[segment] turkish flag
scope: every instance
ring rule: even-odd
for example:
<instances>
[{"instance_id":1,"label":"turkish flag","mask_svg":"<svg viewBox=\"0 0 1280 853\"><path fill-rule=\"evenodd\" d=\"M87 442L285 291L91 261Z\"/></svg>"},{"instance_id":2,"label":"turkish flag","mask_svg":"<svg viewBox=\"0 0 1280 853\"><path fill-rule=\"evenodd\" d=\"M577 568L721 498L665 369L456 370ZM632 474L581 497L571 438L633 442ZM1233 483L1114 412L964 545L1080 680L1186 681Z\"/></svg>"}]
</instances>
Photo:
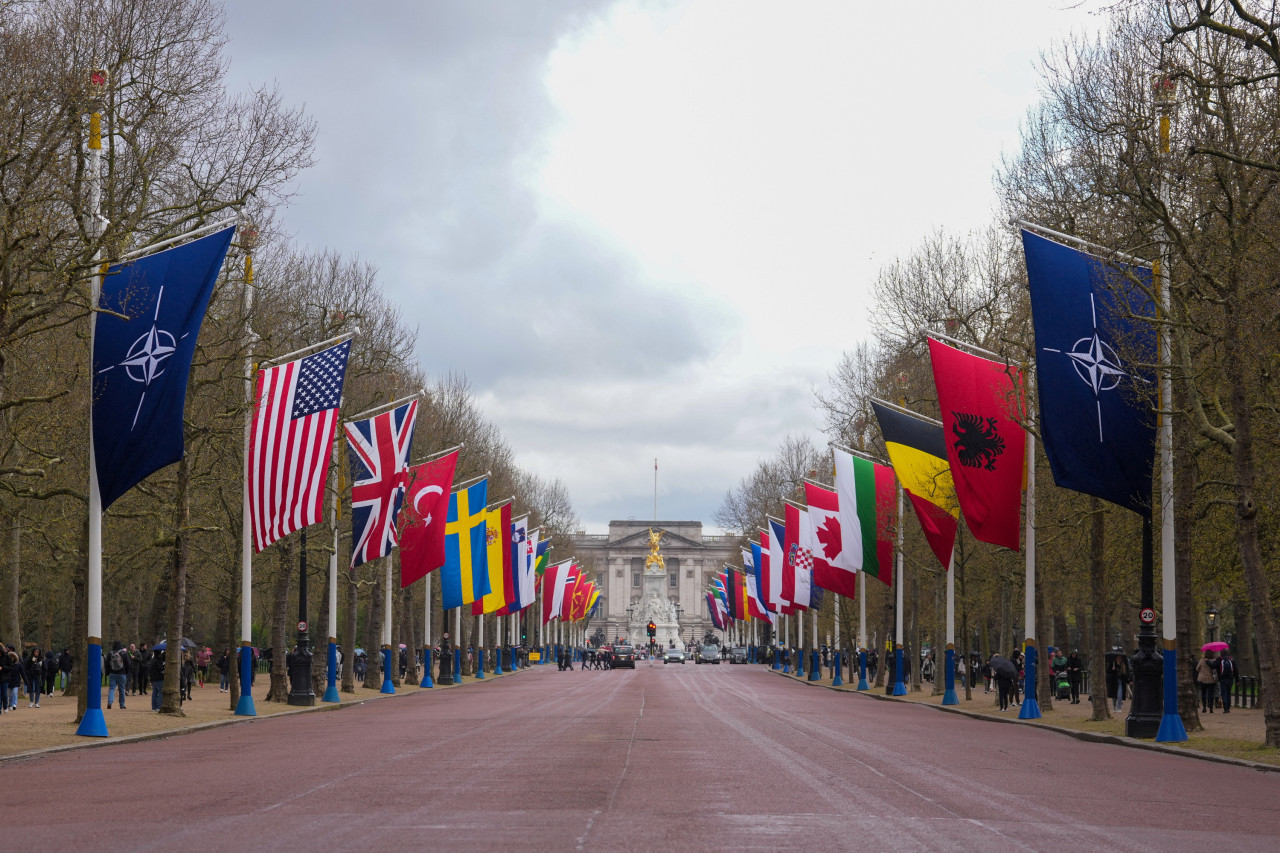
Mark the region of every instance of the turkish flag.
<instances>
[{"instance_id":1,"label":"turkish flag","mask_svg":"<svg viewBox=\"0 0 1280 853\"><path fill-rule=\"evenodd\" d=\"M960 506L968 528L978 540L1016 550L1020 549L1021 495L1024 473L1026 434L1017 421L1023 409L1021 372L1017 368L964 352L930 338L928 342L941 413L947 457Z\"/></svg>"},{"instance_id":2,"label":"turkish flag","mask_svg":"<svg viewBox=\"0 0 1280 853\"><path fill-rule=\"evenodd\" d=\"M409 474L406 498L402 512L406 522L400 538L401 558L401 587L405 587L445 564L445 529L450 494L460 451L455 451L442 457L413 467Z\"/></svg>"}]
</instances>

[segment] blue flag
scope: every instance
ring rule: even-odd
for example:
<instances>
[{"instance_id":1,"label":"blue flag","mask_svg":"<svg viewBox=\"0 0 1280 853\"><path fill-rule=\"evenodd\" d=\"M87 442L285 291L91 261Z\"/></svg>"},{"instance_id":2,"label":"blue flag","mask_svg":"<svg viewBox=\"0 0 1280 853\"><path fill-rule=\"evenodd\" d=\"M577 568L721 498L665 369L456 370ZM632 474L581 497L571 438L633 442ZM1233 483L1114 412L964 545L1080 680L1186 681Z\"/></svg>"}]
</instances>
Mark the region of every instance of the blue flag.
<instances>
[{"instance_id":1,"label":"blue flag","mask_svg":"<svg viewBox=\"0 0 1280 853\"><path fill-rule=\"evenodd\" d=\"M1041 435L1055 481L1061 487L1093 495L1145 515L1150 515L1155 443L1154 395L1157 377L1146 365L1154 363L1156 347L1155 325L1138 318L1154 316L1154 305L1149 296L1153 272L1147 267L1112 263L1023 230L1022 235L1029 282L1035 336ZM1147 292L1125 277L1127 273L1145 284Z\"/></svg>"},{"instance_id":2,"label":"blue flag","mask_svg":"<svg viewBox=\"0 0 1280 853\"><path fill-rule=\"evenodd\" d=\"M199 330L235 228L230 227L188 243L110 268L103 278L99 306L129 319L103 314L97 315L92 358L92 440L103 509L151 473L181 459L184 451L183 416L188 377Z\"/></svg>"},{"instance_id":3,"label":"blue flag","mask_svg":"<svg viewBox=\"0 0 1280 853\"><path fill-rule=\"evenodd\" d=\"M487 494L487 479L483 479L468 487L451 493L446 523L445 547L446 560L441 570L442 608L446 610L475 602L491 592L488 577L486 508Z\"/></svg>"}]
</instances>

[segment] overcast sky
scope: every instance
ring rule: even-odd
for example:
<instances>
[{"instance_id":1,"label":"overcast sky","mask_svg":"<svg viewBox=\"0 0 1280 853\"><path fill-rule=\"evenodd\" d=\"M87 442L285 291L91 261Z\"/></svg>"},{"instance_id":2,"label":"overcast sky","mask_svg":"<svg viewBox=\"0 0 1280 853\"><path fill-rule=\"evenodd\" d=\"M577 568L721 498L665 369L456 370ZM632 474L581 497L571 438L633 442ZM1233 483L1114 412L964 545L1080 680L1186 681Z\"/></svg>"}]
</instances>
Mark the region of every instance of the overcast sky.
<instances>
[{"instance_id":1,"label":"overcast sky","mask_svg":"<svg viewBox=\"0 0 1280 853\"><path fill-rule=\"evenodd\" d=\"M1016 149L1018 123L1037 99L1035 61L1057 38L1098 28L1097 2L1013 0L887 4L761 0L378 0L225 0L232 89L277 82L288 103L305 104L318 123L317 166L305 173L283 223L300 244L359 256L379 267L382 286L419 330L418 353L426 372L463 371L527 470L565 480L586 530L603 533L610 519L653 517L653 458L659 458L659 518L710 520L725 495L789 434L819 436L814 397L843 352L870 336L870 290L877 271L938 226L959 232L988 224L994 214L993 169L1001 153Z\"/></svg>"}]
</instances>

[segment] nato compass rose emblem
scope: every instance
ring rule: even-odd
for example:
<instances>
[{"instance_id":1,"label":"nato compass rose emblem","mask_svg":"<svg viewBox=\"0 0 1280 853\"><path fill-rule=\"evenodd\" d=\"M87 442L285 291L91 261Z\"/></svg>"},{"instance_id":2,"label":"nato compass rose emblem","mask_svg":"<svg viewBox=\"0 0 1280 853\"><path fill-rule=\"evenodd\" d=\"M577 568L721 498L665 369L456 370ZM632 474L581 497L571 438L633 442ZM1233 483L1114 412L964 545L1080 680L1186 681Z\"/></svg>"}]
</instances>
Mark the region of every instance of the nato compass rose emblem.
<instances>
[{"instance_id":1,"label":"nato compass rose emblem","mask_svg":"<svg viewBox=\"0 0 1280 853\"><path fill-rule=\"evenodd\" d=\"M177 340L172 333L158 327L158 317L163 297L163 285L158 292L151 328L132 343L121 363L102 369L99 373L105 373L118 367L123 368L129 378L143 386L131 427L135 429L149 386L164 373L164 364L177 350Z\"/></svg>"},{"instance_id":2,"label":"nato compass rose emblem","mask_svg":"<svg viewBox=\"0 0 1280 853\"><path fill-rule=\"evenodd\" d=\"M1066 355L1079 378L1090 387L1095 399L1098 427L1098 439L1100 443L1104 441L1101 404L1101 394L1116 389L1124 378L1130 375L1124 368L1124 364L1112 346L1099 337L1096 319L1096 307L1093 294L1090 294L1090 305L1093 328L1092 336L1077 340L1070 351L1043 347L1044 351Z\"/></svg>"}]
</instances>

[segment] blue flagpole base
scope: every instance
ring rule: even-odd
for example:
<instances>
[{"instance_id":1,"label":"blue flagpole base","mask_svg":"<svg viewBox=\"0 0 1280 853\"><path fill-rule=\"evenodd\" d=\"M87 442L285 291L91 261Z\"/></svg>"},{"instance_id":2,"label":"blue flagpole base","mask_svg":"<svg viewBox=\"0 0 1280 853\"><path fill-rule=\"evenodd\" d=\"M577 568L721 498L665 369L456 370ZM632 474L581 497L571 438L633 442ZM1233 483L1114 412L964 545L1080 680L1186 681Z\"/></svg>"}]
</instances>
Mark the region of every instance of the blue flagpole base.
<instances>
[{"instance_id":1,"label":"blue flagpole base","mask_svg":"<svg viewBox=\"0 0 1280 853\"><path fill-rule=\"evenodd\" d=\"M108 732L101 706L102 692L102 649L100 643L88 642L87 647L87 659L88 663L86 676L89 687L87 694L87 707L76 732L77 736L94 737L108 737ZM110 703L110 693L107 699Z\"/></svg>"},{"instance_id":2,"label":"blue flagpole base","mask_svg":"<svg viewBox=\"0 0 1280 853\"><path fill-rule=\"evenodd\" d=\"M857 687L857 691L861 692L870 690L870 686L868 681L864 676L860 678Z\"/></svg>"},{"instance_id":3,"label":"blue flagpole base","mask_svg":"<svg viewBox=\"0 0 1280 853\"><path fill-rule=\"evenodd\" d=\"M108 737L108 731L102 709L100 707L95 709L87 709L76 731L76 735L88 737Z\"/></svg>"},{"instance_id":4,"label":"blue flagpole base","mask_svg":"<svg viewBox=\"0 0 1280 853\"><path fill-rule=\"evenodd\" d=\"M941 704L944 705L955 705L959 704L958 696L954 688L944 690L943 698Z\"/></svg>"},{"instance_id":5,"label":"blue flagpole base","mask_svg":"<svg viewBox=\"0 0 1280 853\"><path fill-rule=\"evenodd\" d=\"M865 650L859 650L859 680L857 688L858 691L867 691L871 689L866 675L867 669L867 656Z\"/></svg>"},{"instance_id":6,"label":"blue flagpole base","mask_svg":"<svg viewBox=\"0 0 1280 853\"><path fill-rule=\"evenodd\" d=\"M785 674L790 674L791 671L789 662L784 661L782 668L782 672Z\"/></svg>"},{"instance_id":7,"label":"blue flagpole base","mask_svg":"<svg viewBox=\"0 0 1280 853\"><path fill-rule=\"evenodd\" d=\"M385 694L394 694L396 691L391 677L393 662L393 652L389 647L382 650L383 670L383 681L380 689L380 693Z\"/></svg>"},{"instance_id":8,"label":"blue flagpole base","mask_svg":"<svg viewBox=\"0 0 1280 853\"><path fill-rule=\"evenodd\" d=\"M240 651L240 673L241 691L234 715L239 716L256 716L256 709L251 691L253 662L252 649L247 645L242 645Z\"/></svg>"},{"instance_id":9,"label":"blue flagpole base","mask_svg":"<svg viewBox=\"0 0 1280 853\"><path fill-rule=\"evenodd\" d=\"M891 695L898 696L903 696L908 694L903 679L903 650L900 644L895 648L895 681Z\"/></svg>"},{"instance_id":10,"label":"blue flagpole base","mask_svg":"<svg viewBox=\"0 0 1280 853\"><path fill-rule=\"evenodd\" d=\"M336 685L337 681L337 659L336 642L329 642L327 653L327 687L320 701L331 703L340 703L340 699Z\"/></svg>"},{"instance_id":11,"label":"blue flagpole base","mask_svg":"<svg viewBox=\"0 0 1280 853\"><path fill-rule=\"evenodd\" d=\"M423 662L423 677L419 686L422 688L434 688L434 683L432 676L432 651L429 649L424 649Z\"/></svg>"},{"instance_id":12,"label":"blue flagpole base","mask_svg":"<svg viewBox=\"0 0 1280 853\"><path fill-rule=\"evenodd\" d=\"M495 664L493 674L498 675L504 674L503 661L503 652L501 648L497 648L495 651Z\"/></svg>"},{"instance_id":13,"label":"blue flagpole base","mask_svg":"<svg viewBox=\"0 0 1280 853\"><path fill-rule=\"evenodd\" d=\"M955 650L949 645L945 653L944 696L941 705L955 705L959 703L955 688Z\"/></svg>"},{"instance_id":14,"label":"blue flagpole base","mask_svg":"<svg viewBox=\"0 0 1280 853\"><path fill-rule=\"evenodd\" d=\"M842 677L841 654L837 651L834 656L834 672L832 686L835 687L843 686L844 682Z\"/></svg>"},{"instance_id":15,"label":"blue flagpole base","mask_svg":"<svg viewBox=\"0 0 1280 853\"><path fill-rule=\"evenodd\" d=\"M456 685L461 684L461 653L460 649L456 648L454 650L454 684Z\"/></svg>"},{"instance_id":16,"label":"blue flagpole base","mask_svg":"<svg viewBox=\"0 0 1280 853\"><path fill-rule=\"evenodd\" d=\"M339 693L336 685L331 684L326 687L326 690L320 700L327 703L340 703L341 701Z\"/></svg>"},{"instance_id":17,"label":"blue flagpole base","mask_svg":"<svg viewBox=\"0 0 1280 853\"><path fill-rule=\"evenodd\" d=\"M477 653L477 671L476 676L477 680L483 680L485 677L485 651L481 648Z\"/></svg>"},{"instance_id":18,"label":"blue flagpole base","mask_svg":"<svg viewBox=\"0 0 1280 853\"><path fill-rule=\"evenodd\" d=\"M903 681L896 681L893 687L893 691L891 695L896 696L904 696L909 694Z\"/></svg>"},{"instance_id":19,"label":"blue flagpole base","mask_svg":"<svg viewBox=\"0 0 1280 853\"><path fill-rule=\"evenodd\" d=\"M796 676L803 679L806 675L805 666L805 654L803 649L797 649L795 653L796 663L795 670Z\"/></svg>"},{"instance_id":20,"label":"blue flagpole base","mask_svg":"<svg viewBox=\"0 0 1280 853\"><path fill-rule=\"evenodd\" d=\"M780 662L780 654L775 649L774 656L772 665L772 669L777 670L781 670L782 666Z\"/></svg>"},{"instance_id":21,"label":"blue flagpole base","mask_svg":"<svg viewBox=\"0 0 1280 853\"><path fill-rule=\"evenodd\" d=\"M817 681L821 679L820 656L818 650L812 650L810 658L809 672L808 681Z\"/></svg>"},{"instance_id":22,"label":"blue flagpole base","mask_svg":"<svg viewBox=\"0 0 1280 853\"><path fill-rule=\"evenodd\" d=\"M1163 655L1164 671L1163 683L1164 687L1163 705L1164 711L1155 739L1158 742L1175 743L1188 741L1188 737L1183 723L1178 712L1177 681L1177 649L1173 642L1166 641Z\"/></svg>"},{"instance_id":23,"label":"blue flagpole base","mask_svg":"<svg viewBox=\"0 0 1280 853\"><path fill-rule=\"evenodd\" d=\"M1036 646L1029 643L1026 647L1024 661L1024 667L1025 679L1023 700L1018 719L1040 719L1042 715L1036 696L1036 673L1037 651Z\"/></svg>"}]
</instances>

